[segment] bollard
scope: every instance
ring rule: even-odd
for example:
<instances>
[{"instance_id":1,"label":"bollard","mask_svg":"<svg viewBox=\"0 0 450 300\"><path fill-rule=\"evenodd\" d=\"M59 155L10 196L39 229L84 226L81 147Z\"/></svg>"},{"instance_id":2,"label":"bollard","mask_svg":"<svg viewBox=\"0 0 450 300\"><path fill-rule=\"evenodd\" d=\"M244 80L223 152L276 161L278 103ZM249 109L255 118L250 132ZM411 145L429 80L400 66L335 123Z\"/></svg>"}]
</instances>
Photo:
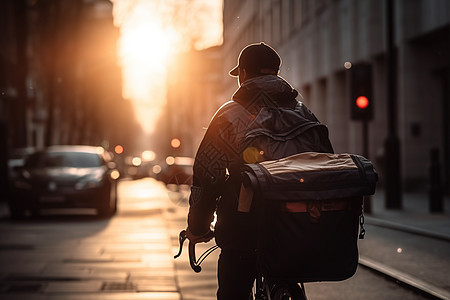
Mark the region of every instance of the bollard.
<instances>
[{"instance_id":1,"label":"bollard","mask_svg":"<svg viewBox=\"0 0 450 300\"><path fill-rule=\"evenodd\" d=\"M429 208L430 212L443 212L443 195L441 181L441 169L439 161L439 149L433 148L430 152L430 158L431 160L429 170L430 179L429 186Z\"/></svg>"}]
</instances>

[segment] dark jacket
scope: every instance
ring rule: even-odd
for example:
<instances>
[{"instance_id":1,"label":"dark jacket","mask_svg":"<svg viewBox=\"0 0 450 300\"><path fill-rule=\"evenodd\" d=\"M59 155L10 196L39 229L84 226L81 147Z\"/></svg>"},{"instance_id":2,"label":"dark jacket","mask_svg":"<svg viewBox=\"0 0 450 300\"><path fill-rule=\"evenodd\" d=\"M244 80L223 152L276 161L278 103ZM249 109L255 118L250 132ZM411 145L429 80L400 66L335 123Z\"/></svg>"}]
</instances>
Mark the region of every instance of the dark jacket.
<instances>
[{"instance_id":1,"label":"dark jacket","mask_svg":"<svg viewBox=\"0 0 450 300\"><path fill-rule=\"evenodd\" d=\"M208 232L215 210L217 215L217 222L215 226L216 242L221 248L253 250L255 246L256 232L255 212L246 213L238 212L237 207L241 182L239 174L239 167L245 162L243 156L246 145L242 143L246 132L258 125L253 121L261 119L262 108L279 107L289 108L295 116L295 122L318 123L317 119L306 106L296 99L298 92L289 85L283 78L273 75L265 75L245 81L235 93L230 101L224 104L215 114L198 149L194 165L194 180L191 188L190 207L188 218L188 225L192 233L196 235L202 235ZM331 144L323 149L323 142L316 134L312 133L309 137L305 134L305 139L315 151L332 152ZM283 122L289 122L289 120L282 119L274 120L266 120L276 130L277 126L283 127Z\"/></svg>"}]
</instances>

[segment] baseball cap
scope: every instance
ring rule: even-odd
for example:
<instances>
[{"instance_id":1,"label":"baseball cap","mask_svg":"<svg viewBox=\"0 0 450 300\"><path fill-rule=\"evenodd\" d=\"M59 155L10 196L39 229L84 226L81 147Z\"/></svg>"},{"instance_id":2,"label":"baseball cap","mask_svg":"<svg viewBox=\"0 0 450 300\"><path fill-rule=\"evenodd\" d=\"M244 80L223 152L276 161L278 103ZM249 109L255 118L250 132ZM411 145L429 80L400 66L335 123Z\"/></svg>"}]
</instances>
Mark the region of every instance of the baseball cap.
<instances>
[{"instance_id":1,"label":"baseball cap","mask_svg":"<svg viewBox=\"0 0 450 300\"><path fill-rule=\"evenodd\" d=\"M271 47L265 43L261 42L262 43L251 44L245 47L241 52L238 59L238 65L228 73L232 76L238 76L238 68L240 67L245 69L250 72L258 74L260 73L264 74L265 73L270 74L270 71L278 71L280 67L281 63L281 59L277 52Z\"/></svg>"}]
</instances>

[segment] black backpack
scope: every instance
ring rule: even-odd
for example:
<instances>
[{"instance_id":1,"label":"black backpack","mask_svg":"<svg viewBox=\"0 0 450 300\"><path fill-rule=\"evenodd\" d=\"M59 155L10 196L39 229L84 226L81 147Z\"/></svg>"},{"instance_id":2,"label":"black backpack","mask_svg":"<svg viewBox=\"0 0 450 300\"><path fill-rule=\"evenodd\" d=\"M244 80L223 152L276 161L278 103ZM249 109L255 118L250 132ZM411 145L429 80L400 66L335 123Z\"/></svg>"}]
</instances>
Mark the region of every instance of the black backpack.
<instances>
[{"instance_id":1,"label":"black backpack","mask_svg":"<svg viewBox=\"0 0 450 300\"><path fill-rule=\"evenodd\" d=\"M283 280L301 282L345 280L356 272L358 261L358 250L357 246L358 230L362 216L362 205L363 195L374 194L377 175L370 161L361 156L345 154L334 154L328 135L328 128L312 117L307 117L298 105L295 109L276 107L263 107L255 117L241 143L243 158L247 163L241 167L242 185L240 191L238 210L244 212L254 209L258 211L258 258L261 272L265 276ZM364 235L361 231L360 238Z\"/></svg>"},{"instance_id":2,"label":"black backpack","mask_svg":"<svg viewBox=\"0 0 450 300\"><path fill-rule=\"evenodd\" d=\"M244 137L240 143L239 147L245 161L253 163L266 160L278 159L299 153L312 151L316 152L333 153L333 148L328 136L328 128L317 120L313 114L300 102L292 109L275 106L262 107L258 112L250 124ZM250 152L250 159L246 159L247 152ZM256 149L256 156L253 154Z\"/></svg>"}]
</instances>

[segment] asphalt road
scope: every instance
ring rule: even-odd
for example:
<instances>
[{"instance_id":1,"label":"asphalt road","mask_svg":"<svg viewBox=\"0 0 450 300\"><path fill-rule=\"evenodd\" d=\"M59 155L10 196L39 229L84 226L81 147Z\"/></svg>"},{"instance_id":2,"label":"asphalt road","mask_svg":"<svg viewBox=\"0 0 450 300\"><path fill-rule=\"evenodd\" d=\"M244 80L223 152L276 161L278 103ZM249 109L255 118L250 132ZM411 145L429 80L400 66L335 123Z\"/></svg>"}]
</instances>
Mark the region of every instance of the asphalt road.
<instances>
[{"instance_id":1,"label":"asphalt road","mask_svg":"<svg viewBox=\"0 0 450 300\"><path fill-rule=\"evenodd\" d=\"M176 260L172 259L178 250L178 232L186 227L187 200L188 190L167 189L162 184L150 179L120 182L119 191L119 203L118 214L110 219L101 219L83 210L74 215L63 211L57 211L35 219L13 222L6 218L0 219L0 299L35 299L82 300L99 299L105 300L164 299L197 300L215 299L216 283L216 263L219 251L215 252L204 261L202 272L197 274L190 270L185 246L183 256ZM403 299L426 299L421 295L407 290L397 284L382 277L361 266L353 278L340 282L306 284L307 297L312 300L329 299ZM409 251L417 246L397 243L400 237L392 236L378 229L367 228L366 240L360 243L361 252L374 258L399 255L406 260L419 260L428 248L424 246L418 253ZM425 266L435 267L436 261L426 257ZM199 254L214 243L198 246ZM400 247L405 250L402 254L390 252ZM436 252L437 259L446 253Z\"/></svg>"}]
</instances>

